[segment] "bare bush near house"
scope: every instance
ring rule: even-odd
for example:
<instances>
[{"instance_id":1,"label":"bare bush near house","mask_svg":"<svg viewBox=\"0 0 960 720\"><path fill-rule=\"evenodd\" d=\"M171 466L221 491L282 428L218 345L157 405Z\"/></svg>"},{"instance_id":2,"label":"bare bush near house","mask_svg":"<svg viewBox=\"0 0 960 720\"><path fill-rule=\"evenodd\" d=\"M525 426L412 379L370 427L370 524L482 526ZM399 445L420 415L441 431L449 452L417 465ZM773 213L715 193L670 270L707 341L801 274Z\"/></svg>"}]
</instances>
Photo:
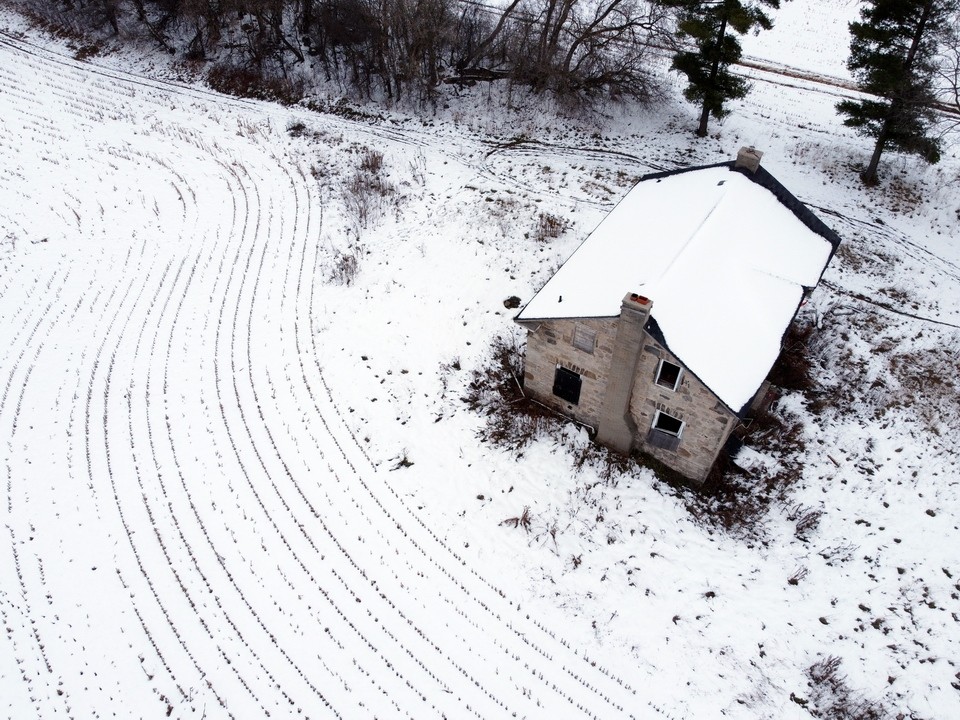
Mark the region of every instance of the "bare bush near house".
<instances>
[{"instance_id":1,"label":"bare bush near house","mask_svg":"<svg viewBox=\"0 0 960 720\"><path fill-rule=\"evenodd\" d=\"M485 425L477 432L480 439L495 446L520 454L536 438L548 430L557 430L561 423L550 411L524 396L521 385L522 371L521 363L522 351L518 334L506 337L500 336L494 341L487 364L474 370L462 399L470 409L485 417Z\"/></svg>"},{"instance_id":2,"label":"bare bush near house","mask_svg":"<svg viewBox=\"0 0 960 720\"><path fill-rule=\"evenodd\" d=\"M700 492L690 496L686 508L701 521L742 537L755 537L763 533L763 521L773 507L784 507L788 501L790 490L801 475L807 440L804 419L775 403L760 407L735 430L734 437L744 444L762 450L776 459L776 471L747 473L730 460L725 449L721 452ZM783 343L783 351L769 374L769 379L778 387L789 392L798 392L809 398L817 391L813 369L817 357L816 340L819 334L811 323L797 322L789 328ZM796 522L796 535L803 541L815 531L822 512L817 509L797 506L788 511L789 519Z\"/></svg>"}]
</instances>

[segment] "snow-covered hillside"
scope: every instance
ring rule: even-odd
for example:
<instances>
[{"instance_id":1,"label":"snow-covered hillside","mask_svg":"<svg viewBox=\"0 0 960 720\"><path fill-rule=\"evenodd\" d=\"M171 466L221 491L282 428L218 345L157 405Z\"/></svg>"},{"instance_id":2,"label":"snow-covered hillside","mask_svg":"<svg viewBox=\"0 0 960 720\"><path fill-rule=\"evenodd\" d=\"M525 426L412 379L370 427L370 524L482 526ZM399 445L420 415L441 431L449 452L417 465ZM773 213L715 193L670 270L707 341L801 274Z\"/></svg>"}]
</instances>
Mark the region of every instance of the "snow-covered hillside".
<instances>
[{"instance_id":1,"label":"snow-covered hillside","mask_svg":"<svg viewBox=\"0 0 960 720\"><path fill-rule=\"evenodd\" d=\"M428 121L373 109L354 117L240 100L122 70L119 55L78 63L68 51L5 15L0 48L0 478L4 491L0 589L0 709L9 717L148 717L807 718L841 701L929 719L960 716L960 475L953 439L960 430L957 371L960 348L960 159L955 143L937 167L890 155L882 187L867 192L855 176L871 147L842 128L832 109L840 90L754 70L754 91L708 139L693 139L691 108L674 98L653 109L560 123L523 106L501 112L466 90ZM840 234L845 243L805 313L819 327L812 341L822 401L785 396L778 412L796 423L794 456L753 447L739 459L759 477L789 474L789 488L750 531L729 532L689 511L703 506L639 467L608 472L600 456L577 462L587 436L573 426L541 434L518 456L477 441L483 420L461 402L471 371L485 365L494 337L523 340L502 300L514 294L527 301L641 173L729 159L743 143L765 150L764 165ZM829 33L797 41L831 73L842 50ZM831 17L848 19L849 5L823 2ZM543 221L565 227L558 238L542 237Z\"/></svg>"}]
</instances>

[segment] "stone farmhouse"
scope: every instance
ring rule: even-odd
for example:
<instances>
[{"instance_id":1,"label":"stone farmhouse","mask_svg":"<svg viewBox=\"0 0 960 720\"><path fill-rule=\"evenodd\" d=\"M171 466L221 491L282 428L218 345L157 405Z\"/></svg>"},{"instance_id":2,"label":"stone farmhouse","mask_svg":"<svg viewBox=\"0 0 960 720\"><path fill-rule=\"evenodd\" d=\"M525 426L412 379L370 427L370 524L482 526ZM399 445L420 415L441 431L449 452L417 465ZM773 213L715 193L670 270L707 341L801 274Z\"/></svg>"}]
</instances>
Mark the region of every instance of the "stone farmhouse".
<instances>
[{"instance_id":1,"label":"stone farmhouse","mask_svg":"<svg viewBox=\"0 0 960 720\"><path fill-rule=\"evenodd\" d=\"M525 394L589 427L598 442L626 455L636 451L648 454L695 483L702 483L737 423L759 404L770 388L765 379L779 355L785 333L839 245L839 237L759 165L762 153L743 147L734 162L647 175L638 182L514 319L528 331L523 380Z\"/></svg>"}]
</instances>

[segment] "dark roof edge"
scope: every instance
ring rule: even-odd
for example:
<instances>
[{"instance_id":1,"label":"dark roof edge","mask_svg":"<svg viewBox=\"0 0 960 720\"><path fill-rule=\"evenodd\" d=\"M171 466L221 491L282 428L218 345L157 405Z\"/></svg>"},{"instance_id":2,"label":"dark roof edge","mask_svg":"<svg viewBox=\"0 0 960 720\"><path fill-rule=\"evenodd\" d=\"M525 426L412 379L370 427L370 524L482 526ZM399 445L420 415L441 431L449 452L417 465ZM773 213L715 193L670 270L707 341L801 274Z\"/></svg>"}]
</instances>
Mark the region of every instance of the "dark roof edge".
<instances>
[{"instance_id":1,"label":"dark roof edge","mask_svg":"<svg viewBox=\"0 0 960 720\"><path fill-rule=\"evenodd\" d=\"M742 168L730 168L739 172L753 182L768 190L806 226L815 233L821 236L830 243L832 250L825 266L829 263L840 244L841 240L837 233L830 228L803 203L798 199L765 169L761 165L755 173Z\"/></svg>"},{"instance_id":2,"label":"dark roof edge","mask_svg":"<svg viewBox=\"0 0 960 720\"><path fill-rule=\"evenodd\" d=\"M811 231L825 239L831 246L831 250L818 278L818 283L841 243L839 235L828 226L763 167L759 167L755 173L743 168L736 168L736 161L725 161L712 164L694 166L652 173L641 176L636 184L650 180L655 180L700 170L725 167L734 172L738 172L747 178L770 192ZM748 401L739 410L735 410L722 400L710 386L688 368L680 356L671 350L657 321L651 316L644 328L653 338L682 362L684 366L684 370L692 375L717 398L720 403L738 418L744 417L755 399L757 393L763 385L763 380ZM517 324L544 322L555 320L574 320L578 317L562 318L519 318L526 308L526 304L514 319ZM781 336L781 347L783 338L789 330L806 298L805 292ZM592 230L577 249L581 247L591 235ZM764 379L769 375L769 368Z\"/></svg>"},{"instance_id":3,"label":"dark roof edge","mask_svg":"<svg viewBox=\"0 0 960 720\"><path fill-rule=\"evenodd\" d=\"M643 182L649 180L657 180L668 177L695 171L723 167L727 167L732 170L735 164L735 161L725 161L712 164L686 167L652 173L641 176L637 183Z\"/></svg>"},{"instance_id":4,"label":"dark roof edge","mask_svg":"<svg viewBox=\"0 0 960 720\"><path fill-rule=\"evenodd\" d=\"M731 171L738 172L745 177L773 194L777 200L814 233L824 238L831 246L831 250L818 278L818 283L841 243L839 235L829 227L764 168L760 166L755 173L743 168L737 168L734 160L711 165L699 166L650 174L642 177L640 181L655 180L687 172L716 167L728 167ZM684 362L685 370L693 375L726 407L739 418L744 418L763 384L759 385L749 400L738 410L729 407L712 388L688 368ZM655 319L651 317L645 328L650 335L683 362L681 357L671 350ZM781 347L783 338L789 330L806 298L805 291L781 337Z\"/></svg>"},{"instance_id":5,"label":"dark roof edge","mask_svg":"<svg viewBox=\"0 0 960 720\"><path fill-rule=\"evenodd\" d=\"M607 315L597 316L593 315L587 316L572 316L556 317L534 318L520 318L519 314L513 318L514 322L520 325L529 324L539 324L556 321L596 320L608 320L620 318L619 315Z\"/></svg>"}]
</instances>

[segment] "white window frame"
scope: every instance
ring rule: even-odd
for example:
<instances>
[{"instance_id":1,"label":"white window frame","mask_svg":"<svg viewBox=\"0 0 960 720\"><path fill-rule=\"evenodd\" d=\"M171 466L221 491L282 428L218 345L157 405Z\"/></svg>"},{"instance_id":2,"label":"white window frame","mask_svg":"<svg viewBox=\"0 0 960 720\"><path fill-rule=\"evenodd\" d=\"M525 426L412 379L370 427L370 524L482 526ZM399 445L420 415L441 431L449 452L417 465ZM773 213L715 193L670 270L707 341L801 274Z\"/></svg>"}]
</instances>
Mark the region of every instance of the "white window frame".
<instances>
[{"instance_id":1,"label":"white window frame","mask_svg":"<svg viewBox=\"0 0 960 720\"><path fill-rule=\"evenodd\" d=\"M575 348L593 355L596 345L597 332L578 324L574 328L572 343ZM582 339L582 342L577 341Z\"/></svg>"},{"instance_id":2,"label":"white window frame","mask_svg":"<svg viewBox=\"0 0 960 720\"><path fill-rule=\"evenodd\" d=\"M680 439L684 430L686 423L682 420L662 411L657 410L654 417L652 425L652 429L657 431ZM661 416L661 414L680 423L680 429L675 433L671 432L662 428L656 427Z\"/></svg>"},{"instance_id":3,"label":"white window frame","mask_svg":"<svg viewBox=\"0 0 960 720\"><path fill-rule=\"evenodd\" d=\"M672 391L676 391L681 381L684 372L683 367L675 363L662 359L661 359L658 364L655 380L656 385ZM672 387L666 384L662 384L660 381L661 374L664 363L667 363L678 368L678 372L676 382Z\"/></svg>"}]
</instances>

